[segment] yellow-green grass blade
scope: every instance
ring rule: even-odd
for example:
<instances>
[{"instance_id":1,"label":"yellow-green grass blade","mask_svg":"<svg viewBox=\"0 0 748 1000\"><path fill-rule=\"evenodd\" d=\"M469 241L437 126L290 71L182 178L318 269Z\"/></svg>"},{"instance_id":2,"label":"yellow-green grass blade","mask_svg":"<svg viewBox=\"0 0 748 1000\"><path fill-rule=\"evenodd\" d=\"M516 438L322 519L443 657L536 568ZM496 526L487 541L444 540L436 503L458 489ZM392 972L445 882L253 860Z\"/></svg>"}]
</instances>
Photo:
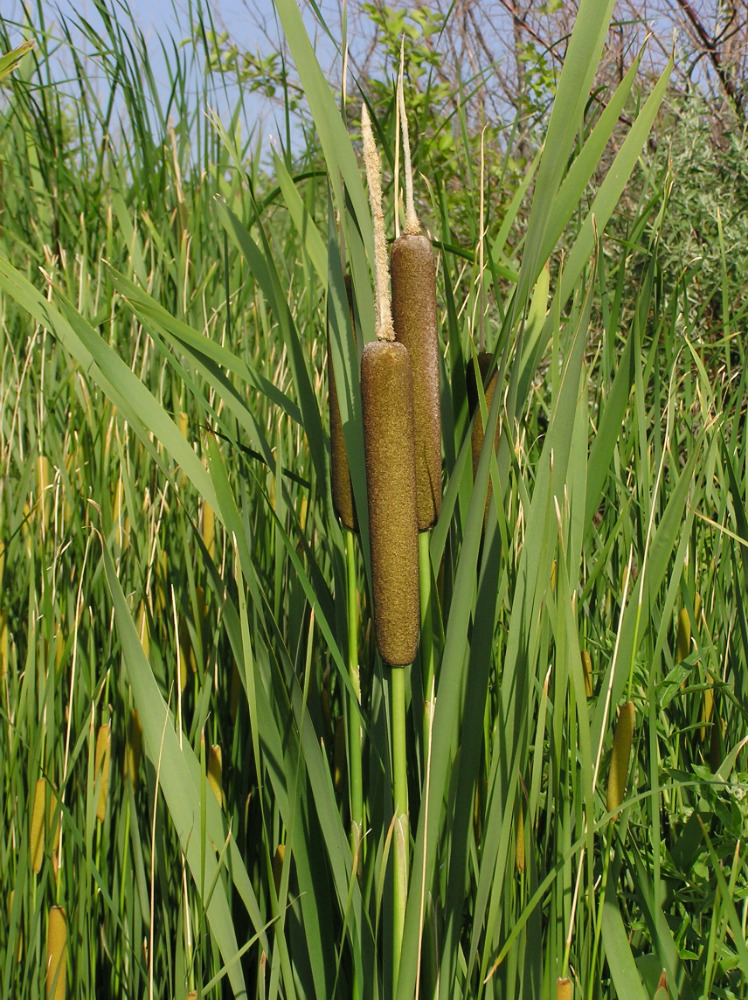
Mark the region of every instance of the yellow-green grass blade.
<instances>
[{"instance_id":1,"label":"yellow-green grass blade","mask_svg":"<svg viewBox=\"0 0 748 1000\"><path fill-rule=\"evenodd\" d=\"M602 915L602 938L605 954L613 983L618 995L633 1000L648 1000L633 956L631 947L619 907L617 887L620 864L616 863L609 875Z\"/></svg>"},{"instance_id":2,"label":"yellow-green grass blade","mask_svg":"<svg viewBox=\"0 0 748 1000\"><path fill-rule=\"evenodd\" d=\"M543 264L542 250L549 220L572 148L583 120L584 111L607 33L614 4L611 0L582 0L578 10L559 81L545 140L527 227L526 243L517 295L521 307Z\"/></svg>"},{"instance_id":3,"label":"yellow-green grass blade","mask_svg":"<svg viewBox=\"0 0 748 1000\"><path fill-rule=\"evenodd\" d=\"M576 319L563 363L561 378L536 476L535 486L527 513L526 537L521 552L512 602L509 630L503 661L497 739L492 747L488 794L489 805L485 823L486 831L481 868L475 895L471 956L480 957L479 939L485 920L487 940L493 940L500 914L500 891L494 891L493 870L503 871L511 835L511 809L517 789L516 774L524 772L523 759L527 754L526 741L533 717L534 689L542 682L540 649L545 643L540 626L542 604L550 584L550 574L558 530L554 501L562 507L577 413L579 407L582 365L592 301L593 279L589 284L582 309ZM484 952L482 970L485 975L488 955Z\"/></svg>"},{"instance_id":4,"label":"yellow-green grass blade","mask_svg":"<svg viewBox=\"0 0 748 1000\"><path fill-rule=\"evenodd\" d=\"M276 0L275 7L281 21L287 43L291 51L315 124L327 166L337 208L343 218L346 211L343 190L350 201L356 221L368 249L373 251L373 233L367 198L352 145L339 110L311 45L298 5L292 0Z\"/></svg>"},{"instance_id":5,"label":"yellow-green grass blade","mask_svg":"<svg viewBox=\"0 0 748 1000\"><path fill-rule=\"evenodd\" d=\"M201 888L203 872L208 870L212 878L217 859L216 855L229 839L230 873L264 948L268 948L264 930L265 924L233 836L227 835L219 806L211 795L205 799L208 842L201 847L199 833L202 777L198 760L188 743L180 743L167 705L163 699L143 650L111 557L105 547L103 555L106 578L112 596L125 664L143 729L144 749L153 766L158 769L160 785L198 892ZM228 896L222 880L218 880L207 906L207 917L225 963L230 963L238 951ZM235 995L242 995L246 990L241 968L233 964L229 977Z\"/></svg>"},{"instance_id":6,"label":"yellow-green grass blade","mask_svg":"<svg viewBox=\"0 0 748 1000\"><path fill-rule=\"evenodd\" d=\"M232 241L241 252L250 268L279 324L280 335L287 347L291 372L298 397L303 423L318 481L326 482L325 438L322 427L319 407L312 386L307 353L301 343L286 295L282 287L264 231L261 229L261 248L254 240L246 228L226 204L218 200L216 207L218 217Z\"/></svg>"},{"instance_id":7,"label":"yellow-green grass blade","mask_svg":"<svg viewBox=\"0 0 748 1000\"><path fill-rule=\"evenodd\" d=\"M649 627L649 613L640 617L636 594L641 586L647 596L646 604L658 591L668 570L671 555L683 533L687 534L693 517L692 509L702 489L701 472L703 457L701 450L704 446L706 435L703 429L694 443L694 449L673 485L666 506L653 534L645 570L645 579L640 579L622 618L616 658L612 659L601 682L601 690L610 690L610 704L615 705L620 700L628 680L630 664ZM592 720L592 741L595 746L599 744L600 736L606 721L606 698L596 703Z\"/></svg>"},{"instance_id":8,"label":"yellow-green grass blade","mask_svg":"<svg viewBox=\"0 0 748 1000\"><path fill-rule=\"evenodd\" d=\"M588 214L575 240L565 264L561 284L561 302L566 303L576 286L580 275L593 250L597 236L606 226L633 170L650 133L665 95L673 67L672 57L665 67L623 142L593 201Z\"/></svg>"},{"instance_id":9,"label":"yellow-green grass blade","mask_svg":"<svg viewBox=\"0 0 748 1000\"><path fill-rule=\"evenodd\" d=\"M165 462L151 439L151 435L164 447L168 455L178 462L205 500L213 507L215 498L211 481L199 459L172 419L127 365L80 316L68 303L61 299L59 310L46 299L7 261L0 259L0 285L39 323L54 334L87 374L99 385L134 429L161 468L166 472Z\"/></svg>"}]
</instances>

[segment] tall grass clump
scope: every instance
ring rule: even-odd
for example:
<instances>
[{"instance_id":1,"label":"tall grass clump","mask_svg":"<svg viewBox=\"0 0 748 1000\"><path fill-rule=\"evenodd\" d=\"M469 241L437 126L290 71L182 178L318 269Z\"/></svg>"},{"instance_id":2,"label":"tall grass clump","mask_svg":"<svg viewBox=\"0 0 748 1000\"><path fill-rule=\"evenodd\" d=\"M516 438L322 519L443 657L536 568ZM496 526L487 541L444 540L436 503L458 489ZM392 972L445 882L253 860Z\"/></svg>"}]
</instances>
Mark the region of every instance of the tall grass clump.
<instances>
[{"instance_id":1,"label":"tall grass clump","mask_svg":"<svg viewBox=\"0 0 748 1000\"><path fill-rule=\"evenodd\" d=\"M0 946L0 996L429 998L745 996L748 973L744 926L748 543L742 283L724 233L740 227L720 206L707 291L695 268L673 267L673 241L689 173L646 142L679 122L669 114L668 73L643 82L638 53L614 85L597 79L614 3L581 0L540 142L522 173L512 163L511 118L481 141L469 80L437 106L438 52L424 65L417 43L386 63L381 78L330 88L296 3L277 0L278 59L242 62L251 81L238 91L209 6L191 4L184 45L162 41L171 81L166 97L153 80L148 44L125 4L96 0L101 31L79 16L49 21L47 4L29 8L24 24L1 23L0 100L0 320L2 327L0 474L0 892L7 910ZM271 78L283 103L287 139L271 148L241 132L248 92ZM381 163L381 199L369 201L359 129L363 100ZM333 46L346 52L346 26L318 23Z\"/></svg>"}]
</instances>

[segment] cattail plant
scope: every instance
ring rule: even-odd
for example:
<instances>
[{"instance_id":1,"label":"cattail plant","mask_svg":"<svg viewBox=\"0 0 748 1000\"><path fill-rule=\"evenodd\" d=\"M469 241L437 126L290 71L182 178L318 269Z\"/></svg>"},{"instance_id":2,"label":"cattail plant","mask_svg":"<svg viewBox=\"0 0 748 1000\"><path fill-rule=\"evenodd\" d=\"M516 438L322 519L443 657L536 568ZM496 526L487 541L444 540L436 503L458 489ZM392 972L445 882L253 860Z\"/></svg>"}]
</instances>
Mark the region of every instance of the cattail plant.
<instances>
[{"instance_id":1,"label":"cattail plant","mask_svg":"<svg viewBox=\"0 0 748 1000\"><path fill-rule=\"evenodd\" d=\"M398 88L398 102L403 143L406 207L405 227L402 235L395 239L391 252L392 314L396 341L406 346L411 360L413 384L416 482L419 531L426 531L436 523L441 509L441 432L435 263L431 241L423 234L414 206L410 144L402 90L402 71Z\"/></svg>"},{"instance_id":2,"label":"cattail plant","mask_svg":"<svg viewBox=\"0 0 748 1000\"><path fill-rule=\"evenodd\" d=\"M396 668L411 664L417 652L420 620L418 523L416 493L415 432L411 362L406 345L395 342L387 280L388 275L380 178L380 163L366 106L361 113L365 162L374 224L377 320L377 341L366 344L361 361L361 384L375 629L377 646L384 661ZM393 828L394 856L392 956L393 984L397 983L407 900L409 831L405 729L406 700L404 670L393 669L390 678L392 713Z\"/></svg>"},{"instance_id":3,"label":"cattail plant","mask_svg":"<svg viewBox=\"0 0 748 1000\"><path fill-rule=\"evenodd\" d=\"M621 707L615 731L613 751L609 771L606 802L607 810L613 814L612 819L616 820L619 814L618 810L624 798L629 767L629 762L635 723L635 711L633 702L629 701Z\"/></svg>"},{"instance_id":4,"label":"cattail plant","mask_svg":"<svg viewBox=\"0 0 748 1000\"><path fill-rule=\"evenodd\" d=\"M419 595L421 623L421 668L424 709L423 731L424 751L428 756L435 702L435 671L433 641L431 592L431 562L427 532L437 522L441 509L441 428L435 259L430 240L421 233L421 225L415 211L409 134L404 97L404 42L402 42L397 94L397 104L404 162L405 200L405 224L403 233L394 240L391 254L392 308L396 341L405 345L411 358L413 379L416 488L419 537Z\"/></svg>"},{"instance_id":5,"label":"cattail plant","mask_svg":"<svg viewBox=\"0 0 748 1000\"><path fill-rule=\"evenodd\" d=\"M375 629L377 646L383 660L392 666L410 665L416 656L419 632L418 533L416 490L412 369L409 353L404 345L395 341L387 283L387 269L378 156L366 106L361 114L365 157L375 229L377 300L377 339L364 347L361 364L361 384Z\"/></svg>"}]
</instances>

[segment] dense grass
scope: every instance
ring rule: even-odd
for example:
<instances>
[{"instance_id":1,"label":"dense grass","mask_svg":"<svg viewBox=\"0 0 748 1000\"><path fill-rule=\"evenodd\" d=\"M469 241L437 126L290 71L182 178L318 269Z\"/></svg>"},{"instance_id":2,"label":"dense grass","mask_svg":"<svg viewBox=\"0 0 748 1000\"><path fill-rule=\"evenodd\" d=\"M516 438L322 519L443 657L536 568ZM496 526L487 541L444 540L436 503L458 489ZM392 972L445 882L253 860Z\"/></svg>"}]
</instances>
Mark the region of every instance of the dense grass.
<instances>
[{"instance_id":1,"label":"dense grass","mask_svg":"<svg viewBox=\"0 0 748 1000\"><path fill-rule=\"evenodd\" d=\"M670 997L747 996L746 883L747 553L743 278L719 220L708 271L675 266L684 177L644 146L666 90L667 76L640 95L634 67L603 109L587 101L611 11L585 2L540 152L522 177L497 145L482 175L468 116L451 122L454 168L428 135L414 149L423 218L438 252L444 493L441 517L428 539L436 700L424 710L425 655L406 676L410 878L398 983L392 987L392 672L376 656L372 626L357 350L374 335L371 221L358 156L359 96L340 114L290 0L276 5L315 126L307 148L256 155L237 145L236 121L206 122L201 110L226 83L214 67L194 101L184 82L210 46L169 50L174 87L168 104L158 96L127 8L100 4L108 24L94 63L108 85L97 95L64 26L46 35L41 3L33 15L35 46L0 96L2 367L0 371L0 668L2 708L0 894L8 914L0 944L0 994L22 998L46 993L49 910L62 905L66 920L68 996L447 997L549 997L567 975L577 998L653 997L664 968ZM355 539L338 525L330 493L325 331L327 323L362 533ZM500 388L482 414L487 437L473 481L465 368L483 346L494 353ZM605 798L617 711L631 700L636 721L625 796L616 816ZM371 99L385 161L386 221L393 236L394 107ZM351 769L360 730L364 840L353 858ZM633 121L611 170L608 140L624 107ZM64 85L50 74L55 47L66 47L76 73ZM210 11L198 7L194 38L210 37ZM343 272L354 280L355 345ZM4 25L3 52L21 42L16 26Z\"/></svg>"}]
</instances>

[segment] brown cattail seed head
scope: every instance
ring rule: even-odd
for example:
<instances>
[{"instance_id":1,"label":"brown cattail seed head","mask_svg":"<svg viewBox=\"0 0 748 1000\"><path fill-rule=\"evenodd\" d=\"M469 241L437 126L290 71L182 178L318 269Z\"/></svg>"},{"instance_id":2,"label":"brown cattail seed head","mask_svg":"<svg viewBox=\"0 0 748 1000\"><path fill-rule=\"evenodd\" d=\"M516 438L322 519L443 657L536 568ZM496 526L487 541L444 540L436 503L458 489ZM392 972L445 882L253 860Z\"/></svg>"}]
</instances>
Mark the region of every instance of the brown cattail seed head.
<instances>
[{"instance_id":1,"label":"brown cattail seed head","mask_svg":"<svg viewBox=\"0 0 748 1000\"><path fill-rule=\"evenodd\" d=\"M624 798L629 767L630 754L633 738L635 719L635 711L633 702L629 701L621 707L614 737L614 744L609 773L606 804L609 812L613 812L619 808ZM617 819L618 815L616 811L612 819Z\"/></svg>"},{"instance_id":2,"label":"brown cattail seed head","mask_svg":"<svg viewBox=\"0 0 748 1000\"><path fill-rule=\"evenodd\" d=\"M358 531L358 522L356 513L347 452L343 430L331 353L328 322L328 373L330 420L332 497L335 512L344 527L352 531ZM346 275L345 284L353 329L352 286L350 276Z\"/></svg>"},{"instance_id":3,"label":"brown cattail seed head","mask_svg":"<svg viewBox=\"0 0 748 1000\"><path fill-rule=\"evenodd\" d=\"M407 349L401 343L369 342L364 349L361 366L361 382L375 627L377 646L383 660L393 666L410 665L414 660L418 644L419 626L418 528L416 502L413 401L411 366Z\"/></svg>"},{"instance_id":4,"label":"brown cattail seed head","mask_svg":"<svg viewBox=\"0 0 748 1000\"><path fill-rule=\"evenodd\" d=\"M441 439L438 344L434 255L430 240L426 236L405 234L394 241L391 254L392 309L396 340L408 348L412 366L415 427L416 475L419 531L427 530L437 522L441 507Z\"/></svg>"}]
</instances>

